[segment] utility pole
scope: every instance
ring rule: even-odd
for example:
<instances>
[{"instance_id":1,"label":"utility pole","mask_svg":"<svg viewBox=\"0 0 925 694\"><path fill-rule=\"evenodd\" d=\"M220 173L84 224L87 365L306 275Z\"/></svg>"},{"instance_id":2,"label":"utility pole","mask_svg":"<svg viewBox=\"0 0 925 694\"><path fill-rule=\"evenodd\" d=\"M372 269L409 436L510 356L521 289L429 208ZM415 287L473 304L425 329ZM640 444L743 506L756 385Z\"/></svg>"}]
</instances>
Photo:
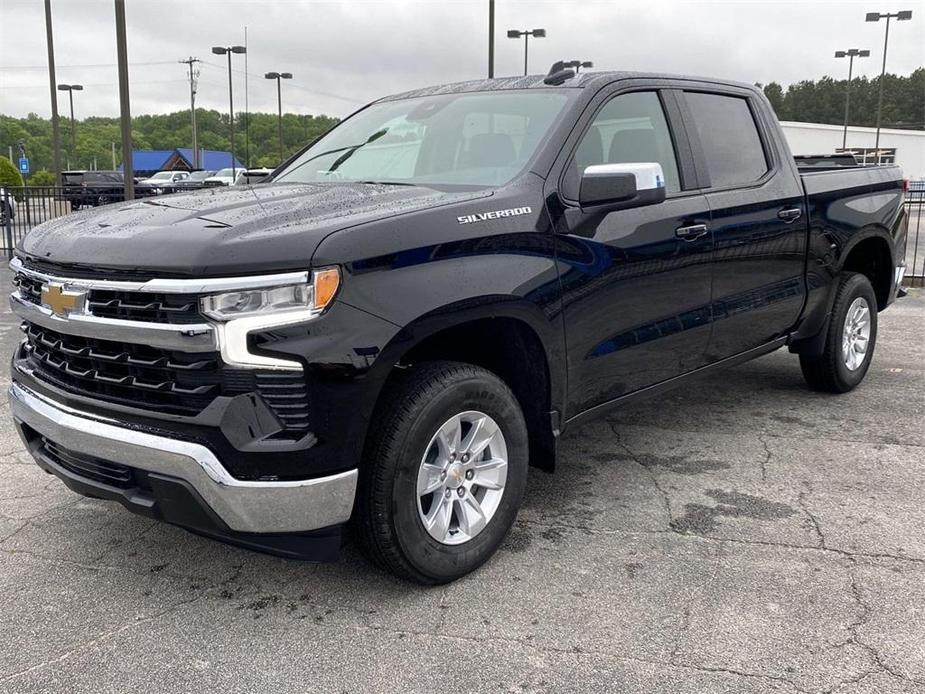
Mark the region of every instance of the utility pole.
<instances>
[{"instance_id":1,"label":"utility pole","mask_svg":"<svg viewBox=\"0 0 925 694\"><path fill-rule=\"evenodd\" d=\"M117 170L116 157L116 147L115 142L111 142L112 169L113 170Z\"/></svg>"},{"instance_id":2,"label":"utility pole","mask_svg":"<svg viewBox=\"0 0 925 694\"><path fill-rule=\"evenodd\" d=\"M125 0L115 0L115 11L119 86L123 171L125 200L134 200L134 193L133 144L132 140L129 89L129 79L127 55L125 8Z\"/></svg>"},{"instance_id":3,"label":"utility pole","mask_svg":"<svg viewBox=\"0 0 925 694\"><path fill-rule=\"evenodd\" d=\"M187 59L178 62L188 65L189 71L191 112L192 142L193 159L192 164L194 169L201 169L200 152L198 142L198 137L196 115L195 98L197 91L197 84L196 80L199 75L198 69L194 71L194 64L202 61L191 56Z\"/></svg>"},{"instance_id":4,"label":"utility pole","mask_svg":"<svg viewBox=\"0 0 925 694\"><path fill-rule=\"evenodd\" d=\"M56 186L61 186L61 160L60 139L56 84L52 21L51 16L51 0L45 0L45 14L46 34L50 88L52 128L53 154L53 166Z\"/></svg>"},{"instance_id":5,"label":"utility pole","mask_svg":"<svg viewBox=\"0 0 925 694\"><path fill-rule=\"evenodd\" d=\"M495 22L495 0L489 0L488 37L488 79L494 78L494 44Z\"/></svg>"}]
</instances>

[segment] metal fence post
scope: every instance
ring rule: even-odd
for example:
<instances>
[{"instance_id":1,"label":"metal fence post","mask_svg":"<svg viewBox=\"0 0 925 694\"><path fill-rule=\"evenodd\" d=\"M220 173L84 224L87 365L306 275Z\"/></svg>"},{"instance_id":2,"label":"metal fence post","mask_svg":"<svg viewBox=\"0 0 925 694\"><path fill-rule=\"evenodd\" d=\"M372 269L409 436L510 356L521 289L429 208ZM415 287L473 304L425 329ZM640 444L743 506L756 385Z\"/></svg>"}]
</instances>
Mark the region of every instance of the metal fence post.
<instances>
[{"instance_id":1,"label":"metal fence post","mask_svg":"<svg viewBox=\"0 0 925 694\"><path fill-rule=\"evenodd\" d=\"M10 201L11 195L10 191L4 188L2 201L5 232L6 245L8 257L12 258L14 246L12 228L12 212L13 206Z\"/></svg>"}]
</instances>

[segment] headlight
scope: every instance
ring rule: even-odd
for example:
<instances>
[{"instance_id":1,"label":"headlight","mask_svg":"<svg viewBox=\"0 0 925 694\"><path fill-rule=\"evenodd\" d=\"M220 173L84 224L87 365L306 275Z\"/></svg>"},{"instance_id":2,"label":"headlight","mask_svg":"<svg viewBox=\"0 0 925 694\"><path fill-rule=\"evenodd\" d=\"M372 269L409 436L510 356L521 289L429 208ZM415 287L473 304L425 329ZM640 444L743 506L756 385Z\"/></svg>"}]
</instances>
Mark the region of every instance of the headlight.
<instances>
[{"instance_id":1,"label":"headlight","mask_svg":"<svg viewBox=\"0 0 925 694\"><path fill-rule=\"evenodd\" d=\"M203 297L201 304L203 314L220 321L230 321L245 317L295 311L303 311L313 315L321 312L331 303L337 291L340 281L338 268L321 268L312 273L310 283L283 286L264 289L254 289L230 292Z\"/></svg>"}]
</instances>

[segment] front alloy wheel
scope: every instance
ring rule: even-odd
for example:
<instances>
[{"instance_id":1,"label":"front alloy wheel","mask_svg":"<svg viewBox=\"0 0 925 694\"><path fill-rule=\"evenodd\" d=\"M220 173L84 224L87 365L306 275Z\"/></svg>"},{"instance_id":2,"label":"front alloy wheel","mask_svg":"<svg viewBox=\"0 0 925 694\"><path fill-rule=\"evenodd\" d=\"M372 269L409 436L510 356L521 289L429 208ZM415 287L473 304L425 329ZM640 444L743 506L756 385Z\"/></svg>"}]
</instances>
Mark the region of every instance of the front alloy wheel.
<instances>
[{"instance_id":1,"label":"front alloy wheel","mask_svg":"<svg viewBox=\"0 0 925 694\"><path fill-rule=\"evenodd\" d=\"M420 518L431 537L443 544L456 545L469 541L482 532L493 517L503 496L507 475L507 448L503 434L497 423L488 415L478 411L467 411L452 417L434 434L422 459L417 481L418 507Z\"/></svg>"},{"instance_id":2,"label":"front alloy wheel","mask_svg":"<svg viewBox=\"0 0 925 694\"><path fill-rule=\"evenodd\" d=\"M477 366L455 362L426 362L396 373L374 415L360 473L355 519L358 538L366 554L377 563L397 575L425 584L438 584L453 581L480 566L497 550L515 519L525 490L528 461L528 433L520 405L508 386L494 374Z\"/></svg>"}]
</instances>

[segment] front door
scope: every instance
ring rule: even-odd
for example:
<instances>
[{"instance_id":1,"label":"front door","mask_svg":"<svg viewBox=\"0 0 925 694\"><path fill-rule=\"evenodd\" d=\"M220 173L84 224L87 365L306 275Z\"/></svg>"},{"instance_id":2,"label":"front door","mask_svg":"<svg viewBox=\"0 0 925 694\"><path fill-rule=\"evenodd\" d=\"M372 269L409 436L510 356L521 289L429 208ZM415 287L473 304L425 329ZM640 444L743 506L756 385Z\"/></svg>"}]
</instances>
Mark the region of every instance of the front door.
<instances>
[{"instance_id":1,"label":"front door","mask_svg":"<svg viewBox=\"0 0 925 694\"><path fill-rule=\"evenodd\" d=\"M602 103L574 150L559 185L566 207L557 224L564 318L568 352L569 416L701 366L709 336L712 239L706 198L696 190L687 189L677 153L687 145L676 137L664 113L673 96L653 90L622 93ZM587 214L568 202L576 199L581 172L594 163L658 162L665 176L667 200L659 204L598 214Z\"/></svg>"}]
</instances>

